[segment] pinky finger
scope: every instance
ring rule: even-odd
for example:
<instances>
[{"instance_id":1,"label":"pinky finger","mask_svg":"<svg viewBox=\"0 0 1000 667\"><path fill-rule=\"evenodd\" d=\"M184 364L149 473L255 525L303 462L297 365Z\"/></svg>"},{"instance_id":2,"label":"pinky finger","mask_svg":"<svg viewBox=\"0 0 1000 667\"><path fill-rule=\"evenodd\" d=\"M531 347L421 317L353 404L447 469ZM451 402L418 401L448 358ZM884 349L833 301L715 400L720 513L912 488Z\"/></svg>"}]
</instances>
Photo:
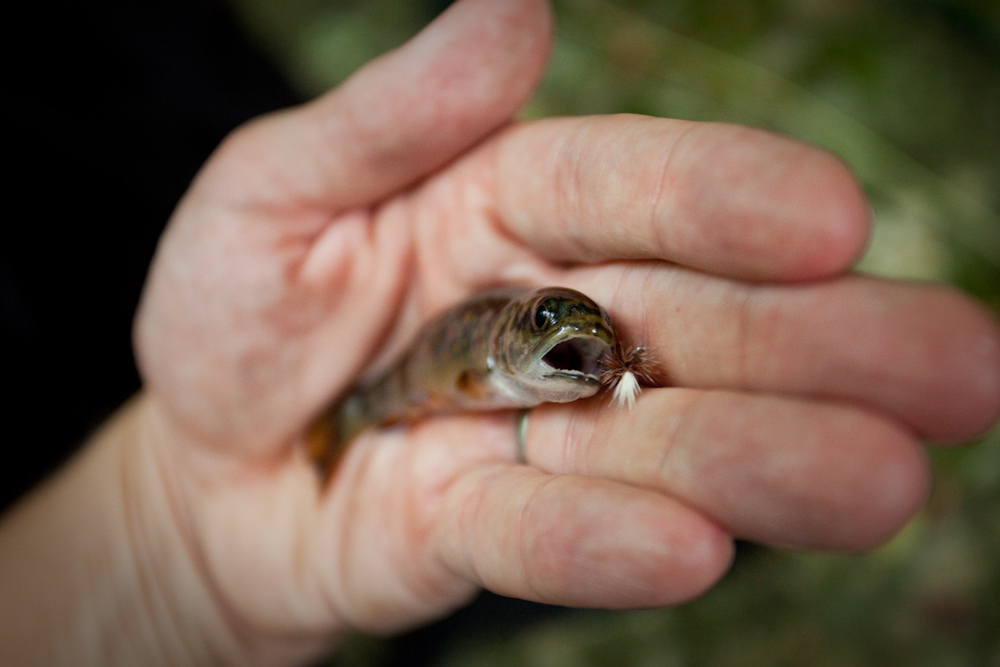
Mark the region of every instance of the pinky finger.
<instances>
[{"instance_id":1,"label":"pinky finger","mask_svg":"<svg viewBox=\"0 0 1000 667\"><path fill-rule=\"evenodd\" d=\"M530 467L501 464L473 469L451 487L443 502L439 529L441 556L446 566L457 575L500 594L547 603L581 607L626 608L661 606L685 602L705 592L727 571L732 559L732 541L720 527L703 515L662 494L603 479L570 475L548 475Z\"/></svg>"}]
</instances>

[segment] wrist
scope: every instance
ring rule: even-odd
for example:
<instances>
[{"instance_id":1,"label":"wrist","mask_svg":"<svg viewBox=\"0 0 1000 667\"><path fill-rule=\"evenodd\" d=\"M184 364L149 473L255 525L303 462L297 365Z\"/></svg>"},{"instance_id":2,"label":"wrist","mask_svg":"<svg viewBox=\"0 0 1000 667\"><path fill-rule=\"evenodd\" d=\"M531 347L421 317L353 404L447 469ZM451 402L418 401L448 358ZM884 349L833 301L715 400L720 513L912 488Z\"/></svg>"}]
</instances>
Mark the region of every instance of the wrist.
<instances>
[{"instance_id":1,"label":"wrist","mask_svg":"<svg viewBox=\"0 0 1000 667\"><path fill-rule=\"evenodd\" d=\"M122 443L122 508L135 508L125 512L126 531L138 581L149 593L149 611L160 642L175 642L174 658L166 663L195 664L284 665L315 658L330 647L330 636L306 633L301 638L263 628L235 605L207 562L205 526L198 513L211 503L212 490L233 464L232 459L213 450L176 427L152 397L147 394L135 401L132 429L134 444ZM253 587L260 582L246 582Z\"/></svg>"},{"instance_id":2,"label":"wrist","mask_svg":"<svg viewBox=\"0 0 1000 667\"><path fill-rule=\"evenodd\" d=\"M75 458L54 476L24 499L0 523L0 648L0 664L60 664L287 664L318 652L318 643L265 642L245 627L245 622L228 607L199 563L198 540L185 524L188 503L181 492L181 472L164 463L175 455L168 434L155 427L153 404L142 394L130 401L92 437Z\"/></svg>"}]
</instances>

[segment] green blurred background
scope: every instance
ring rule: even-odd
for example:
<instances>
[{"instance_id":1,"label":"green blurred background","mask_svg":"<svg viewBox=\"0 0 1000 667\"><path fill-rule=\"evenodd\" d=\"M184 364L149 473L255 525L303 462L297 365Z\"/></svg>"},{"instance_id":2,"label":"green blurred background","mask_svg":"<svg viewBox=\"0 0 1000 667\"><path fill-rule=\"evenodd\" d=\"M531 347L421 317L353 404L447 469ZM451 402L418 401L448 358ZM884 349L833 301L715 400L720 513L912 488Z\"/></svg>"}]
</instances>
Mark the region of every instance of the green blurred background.
<instances>
[{"instance_id":1,"label":"green blurred background","mask_svg":"<svg viewBox=\"0 0 1000 667\"><path fill-rule=\"evenodd\" d=\"M952 282L1000 310L1000 4L990 0L875 1L871 0L672 0L563 0L556 3L557 39L546 78L523 117L629 111L659 116L746 123L793 135L836 151L858 172L875 210L875 233L859 269L887 276ZM973 448L935 451L936 488L926 510L891 543L864 557L791 553L743 544L732 573L707 596L682 608L634 612L565 611L521 627L470 627L441 647L441 665L820 665L1000 665L1000 432L995 431ZM442 2L295 0L231 0L243 23L303 96L313 96L337 84L367 60L405 41L448 3ZM355 636L335 660L335 665L379 665L391 651L388 641Z\"/></svg>"}]
</instances>

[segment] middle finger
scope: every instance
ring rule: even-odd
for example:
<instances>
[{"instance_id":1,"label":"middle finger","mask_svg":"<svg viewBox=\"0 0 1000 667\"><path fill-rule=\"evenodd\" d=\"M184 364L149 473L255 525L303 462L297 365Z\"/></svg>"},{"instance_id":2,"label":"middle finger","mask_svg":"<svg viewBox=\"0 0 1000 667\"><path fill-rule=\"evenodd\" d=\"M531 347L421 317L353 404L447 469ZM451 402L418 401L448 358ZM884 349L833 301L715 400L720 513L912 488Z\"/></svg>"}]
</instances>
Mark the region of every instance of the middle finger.
<instances>
[{"instance_id":1,"label":"middle finger","mask_svg":"<svg viewBox=\"0 0 1000 667\"><path fill-rule=\"evenodd\" d=\"M524 449L529 463L549 473L599 476L666 493L714 517L734 536L783 546L840 550L867 549L882 542L902 526L922 504L927 494L929 473L923 449L907 434L890 421L854 407L770 396L672 388L646 391L632 411L610 409L591 400L566 406L544 405L531 411Z\"/></svg>"},{"instance_id":2,"label":"middle finger","mask_svg":"<svg viewBox=\"0 0 1000 667\"><path fill-rule=\"evenodd\" d=\"M952 288L892 281L857 275L828 281L799 284L745 283L654 262L623 267L620 263L576 270L565 276L568 283L604 304L631 344L647 345L661 374L662 385L761 391L859 403L897 417L924 439L957 440L976 436L996 418L1000 340L996 326L981 306Z\"/></svg>"}]
</instances>

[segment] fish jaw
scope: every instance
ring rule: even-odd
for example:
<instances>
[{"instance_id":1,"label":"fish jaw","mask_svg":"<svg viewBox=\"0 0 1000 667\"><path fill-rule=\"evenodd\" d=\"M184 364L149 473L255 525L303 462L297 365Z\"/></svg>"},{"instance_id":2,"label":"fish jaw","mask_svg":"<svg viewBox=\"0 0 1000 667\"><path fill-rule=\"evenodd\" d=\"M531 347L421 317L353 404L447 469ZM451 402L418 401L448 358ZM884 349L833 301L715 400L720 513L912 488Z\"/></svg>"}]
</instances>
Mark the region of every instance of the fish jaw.
<instances>
[{"instance_id":1,"label":"fish jaw","mask_svg":"<svg viewBox=\"0 0 1000 667\"><path fill-rule=\"evenodd\" d=\"M601 388L601 360L612 347L613 339L609 340L609 331L601 327L568 327L554 335L548 336L523 357L514 369L497 373L497 380L502 391L509 396L517 396L519 404L527 407L546 402L569 402L595 395Z\"/></svg>"},{"instance_id":2,"label":"fish jaw","mask_svg":"<svg viewBox=\"0 0 1000 667\"><path fill-rule=\"evenodd\" d=\"M616 340L614 329L605 310L586 295L567 288L544 288L530 293L510 304L510 308L498 322L499 328L491 337L491 370L496 388L524 408L546 402L568 402L595 395L601 389L602 360L614 347Z\"/></svg>"}]
</instances>

